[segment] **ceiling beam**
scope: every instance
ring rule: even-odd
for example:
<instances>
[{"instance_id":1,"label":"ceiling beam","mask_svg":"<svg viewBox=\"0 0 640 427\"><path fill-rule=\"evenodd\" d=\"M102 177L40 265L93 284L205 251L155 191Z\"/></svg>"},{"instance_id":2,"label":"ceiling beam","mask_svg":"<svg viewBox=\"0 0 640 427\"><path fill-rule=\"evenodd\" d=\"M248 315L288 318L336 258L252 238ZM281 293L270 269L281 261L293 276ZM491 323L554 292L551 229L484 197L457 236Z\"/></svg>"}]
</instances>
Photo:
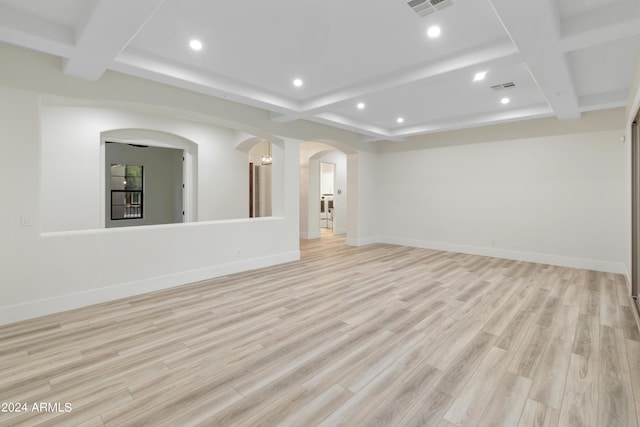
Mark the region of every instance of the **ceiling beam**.
<instances>
[{"instance_id":1,"label":"ceiling beam","mask_svg":"<svg viewBox=\"0 0 640 427\"><path fill-rule=\"evenodd\" d=\"M360 135L360 140L365 143L372 143L381 141L398 142L403 142L407 141L407 138L403 137L395 137L391 136L383 137L372 137L364 135Z\"/></svg>"},{"instance_id":2,"label":"ceiling beam","mask_svg":"<svg viewBox=\"0 0 640 427\"><path fill-rule=\"evenodd\" d=\"M36 15L31 14L5 4L0 3L0 39L1 41L39 51L64 57L71 54L73 51L74 34L72 29L50 21Z\"/></svg>"},{"instance_id":3,"label":"ceiling beam","mask_svg":"<svg viewBox=\"0 0 640 427\"><path fill-rule=\"evenodd\" d=\"M271 120L281 123L286 123L300 119L313 120L313 116L319 116L331 109L337 104L383 90L419 81L439 78L448 73L474 68L491 66L500 67L521 63L522 59L510 40L503 40L496 43L492 43L481 48L475 48L465 53L459 53L443 61L431 62L399 71L390 75L383 76L365 83L341 90L307 101L299 108L286 113L276 113L271 115Z\"/></svg>"},{"instance_id":4,"label":"ceiling beam","mask_svg":"<svg viewBox=\"0 0 640 427\"><path fill-rule=\"evenodd\" d=\"M519 50L533 77L557 117L561 119L574 119L580 117L580 111L578 107L578 101L572 82L570 71L564 53L560 48L560 21L556 4L550 0L490 0L505 29Z\"/></svg>"},{"instance_id":5,"label":"ceiling beam","mask_svg":"<svg viewBox=\"0 0 640 427\"><path fill-rule=\"evenodd\" d=\"M309 118L308 120L328 125L357 133L361 135L361 136L373 138L380 140L387 140L392 137L389 130L387 129L354 121L337 114L329 113L323 113Z\"/></svg>"},{"instance_id":6,"label":"ceiling beam","mask_svg":"<svg viewBox=\"0 0 640 427\"><path fill-rule=\"evenodd\" d=\"M562 38L560 42L560 49L565 52L573 51L626 38L640 35L640 6L636 0L624 0L611 5L607 5L584 14L569 18L562 21Z\"/></svg>"},{"instance_id":7,"label":"ceiling beam","mask_svg":"<svg viewBox=\"0 0 640 427\"><path fill-rule=\"evenodd\" d=\"M305 118L303 114L295 112L287 113L277 113L272 111L270 114L270 119L275 122L282 123L288 123L297 120Z\"/></svg>"},{"instance_id":8,"label":"ceiling beam","mask_svg":"<svg viewBox=\"0 0 640 427\"><path fill-rule=\"evenodd\" d=\"M124 49L152 15L162 4L165 0L99 0L84 26L76 30L76 42L74 52L63 61L63 71L67 74L91 80L98 80L117 56Z\"/></svg>"},{"instance_id":9,"label":"ceiling beam","mask_svg":"<svg viewBox=\"0 0 640 427\"><path fill-rule=\"evenodd\" d=\"M416 135L482 126L492 124L504 123L522 120L529 119L553 116L553 112L549 106L545 104L517 109L464 117L458 117L422 125L413 126L401 129L393 133L391 137L407 137Z\"/></svg>"},{"instance_id":10,"label":"ceiling beam","mask_svg":"<svg viewBox=\"0 0 640 427\"><path fill-rule=\"evenodd\" d=\"M579 96L579 104L581 112L605 109L623 107L627 105L628 90L624 89L610 91L587 95Z\"/></svg>"},{"instance_id":11,"label":"ceiling beam","mask_svg":"<svg viewBox=\"0 0 640 427\"><path fill-rule=\"evenodd\" d=\"M500 60L505 60L510 63L520 62L521 60L515 47L508 38L482 46L477 46L465 52L456 52L447 58L422 64L387 75L381 76L351 87L346 88L308 101L303 104L302 110L308 113L318 112L338 103L350 100L354 98L365 96L370 93L379 91L414 82L439 76L451 72Z\"/></svg>"},{"instance_id":12,"label":"ceiling beam","mask_svg":"<svg viewBox=\"0 0 640 427\"><path fill-rule=\"evenodd\" d=\"M261 108L272 112L276 115L286 115L299 110L300 104L294 100L286 99L265 91L230 78L209 72L189 68L179 63L172 62L166 59L138 51L134 48L129 48L115 59L109 68L114 71L173 86L237 102L254 107Z\"/></svg>"}]
</instances>

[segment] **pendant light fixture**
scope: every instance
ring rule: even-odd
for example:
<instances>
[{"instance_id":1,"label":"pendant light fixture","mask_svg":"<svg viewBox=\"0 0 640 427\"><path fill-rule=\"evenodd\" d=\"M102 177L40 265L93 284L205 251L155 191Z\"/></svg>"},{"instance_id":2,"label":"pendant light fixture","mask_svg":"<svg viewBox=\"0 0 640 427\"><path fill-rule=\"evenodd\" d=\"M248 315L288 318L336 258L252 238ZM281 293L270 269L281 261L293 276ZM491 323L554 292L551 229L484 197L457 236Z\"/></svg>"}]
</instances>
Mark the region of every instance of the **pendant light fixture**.
<instances>
[{"instance_id":1,"label":"pendant light fixture","mask_svg":"<svg viewBox=\"0 0 640 427\"><path fill-rule=\"evenodd\" d=\"M268 147L268 153L262 155L261 162L262 165L272 165L272 157L271 142L269 141L267 141Z\"/></svg>"}]
</instances>

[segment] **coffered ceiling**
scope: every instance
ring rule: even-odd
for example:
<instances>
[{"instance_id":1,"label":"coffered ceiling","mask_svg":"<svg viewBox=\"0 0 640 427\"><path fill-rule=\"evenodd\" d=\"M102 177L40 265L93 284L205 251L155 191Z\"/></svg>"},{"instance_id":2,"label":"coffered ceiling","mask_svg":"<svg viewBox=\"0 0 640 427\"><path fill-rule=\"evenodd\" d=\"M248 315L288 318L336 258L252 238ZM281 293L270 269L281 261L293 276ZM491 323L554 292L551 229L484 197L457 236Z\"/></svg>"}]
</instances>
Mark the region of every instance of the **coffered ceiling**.
<instances>
[{"instance_id":1,"label":"coffered ceiling","mask_svg":"<svg viewBox=\"0 0 640 427\"><path fill-rule=\"evenodd\" d=\"M266 109L273 121L309 120L360 133L362 139L402 141L406 136L553 115L563 120L579 118L582 112L626 105L633 68L640 52L640 0L445 0L424 17L412 10L429 5L417 0L337 0L4 0L0 0L0 41L59 56L66 74L96 81L108 69ZM201 50L190 49L192 39L202 42ZM428 30L438 26L439 37L429 37ZM485 73L483 80L473 80L480 73Z\"/></svg>"}]
</instances>

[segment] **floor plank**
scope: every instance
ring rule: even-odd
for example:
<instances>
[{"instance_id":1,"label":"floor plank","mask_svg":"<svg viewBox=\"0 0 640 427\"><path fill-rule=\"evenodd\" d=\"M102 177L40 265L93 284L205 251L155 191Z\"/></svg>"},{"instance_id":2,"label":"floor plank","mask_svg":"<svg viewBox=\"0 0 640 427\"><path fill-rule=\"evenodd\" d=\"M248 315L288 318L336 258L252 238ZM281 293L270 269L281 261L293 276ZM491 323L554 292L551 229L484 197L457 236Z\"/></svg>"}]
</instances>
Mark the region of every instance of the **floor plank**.
<instances>
[{"instance_id":1,"label":"floor plank","mask_svg":"<svg viewBox=\"0 0 640 427\"><path fill-rule=\"evenodd\" d=\"M565 386L571 353L571 343L563 341L554 338L546 348L536 369L532 377L533 383L530 394L530 398L551 408L560 410Z\"/></svg>"},{"instance_id":2,"label":"floor plank","mask_svg":"<svg viewBox=\"0 0 640 427\"><path fill-rule=\"evenodd\" d=\"M564 426L571 427L576 426L595 427L599 426L598 413L598 356L596 353L589 358L573 353L571 357L565 391L560 414L560 426Z\"/></svg>"},{"instance_id":3,"label":"floor plank","mask_svg":"<svg viewBox=\"0 0 640 427\"><path fill-rule=\"evenodd\" d=\"M558 410L548 407L536 401L529 399L527 401L519 422L518 427L554 427L558 426L559 414Z\"/></svg>"},{"instance_id":4,"label":"floor plank","mask_svg":"<svg viewBox=\"0 0 640 427\"><path fill-rule=\"evenodd\" d=\"M630 366L628 362L623 330L606 326L600 326L600 351L599 388L598 408L599 414L599 425L620 426L637 425L637 421L635 404L630 377Z\"/></svg>"},{"instance_id":5,"label":"floor plank","mask_svg":"<svg viewBox=\"0 0 640 427\"><path fill-rule=\"evenodd\" d=\"M488 407L480 421L478 426L496 427L497 426L516 426L520 419L523 410L527 401L527 397L530 391L532 383L530 379L507 372L500 383Z\"/></svg>"}]
</instances>

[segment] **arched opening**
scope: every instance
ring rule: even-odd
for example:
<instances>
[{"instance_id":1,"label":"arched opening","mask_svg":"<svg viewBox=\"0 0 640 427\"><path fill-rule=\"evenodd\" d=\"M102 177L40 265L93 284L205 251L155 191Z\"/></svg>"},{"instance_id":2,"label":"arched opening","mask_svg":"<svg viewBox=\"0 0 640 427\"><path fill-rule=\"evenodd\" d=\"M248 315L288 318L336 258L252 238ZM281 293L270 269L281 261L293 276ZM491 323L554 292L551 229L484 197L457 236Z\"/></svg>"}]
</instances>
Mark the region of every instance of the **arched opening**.
<instances>
[{"instance_id":1,"label":"arched opening","mask_svg":"<svg viewBox=\"0 0 640 427\"><path fill-rule=\"evenodd\" d=\"M188 222L197 221L197 144L185 138L167 132L145 129L118 129L101 132L101 176L103 181L101 187L104 191L102 213L102 223L105 228L115 227ZM136 170L134 177L119 176L127 170Z\"/></svg>"},{"instance_id":2,"label":"arched opening","mask_svg":"<svg viewBox=\"0 0 640 427\"><path fill-rule=\"evenodd\" d=\"M272 216L272 184L273 150L271 142L266 140L262 140L251 148L248 153L249 161L249 218Z\"/></svg>"},{"instance_id":3,"label":"arched opening","mask_svg":"<svg viewBox=\"0 0 640 427\"><path fill-rule=\"evenodd\" d=\"M303 142L300 147L300 237L304 239L312 239L319 238L324 235L346 235L347 242L356 240L357 234L357 189L358 185L357 172L358 153L350 147L343 147L339 144L320 142ZM333 180L334 187L328 186L323 195L322 188L321 164L332 165L334 172Z\"/></svg>"},{"instance_id":4,"label":"arched opening","mask_svg":"<svg viewBox=\"0 0 640 427\"><path fill-rule=\"evenodd\" d=\"M281 191L274 188L274 173L281 172L282 167L283 141L275 137L263 138L241 133L236 144L237 150L247 153L248 163L248 218L275 216L282 213L282 207L278 202Z\"/></svg>"}]
</instances>

